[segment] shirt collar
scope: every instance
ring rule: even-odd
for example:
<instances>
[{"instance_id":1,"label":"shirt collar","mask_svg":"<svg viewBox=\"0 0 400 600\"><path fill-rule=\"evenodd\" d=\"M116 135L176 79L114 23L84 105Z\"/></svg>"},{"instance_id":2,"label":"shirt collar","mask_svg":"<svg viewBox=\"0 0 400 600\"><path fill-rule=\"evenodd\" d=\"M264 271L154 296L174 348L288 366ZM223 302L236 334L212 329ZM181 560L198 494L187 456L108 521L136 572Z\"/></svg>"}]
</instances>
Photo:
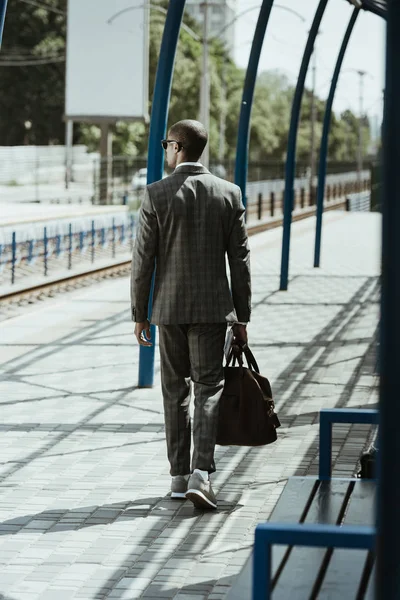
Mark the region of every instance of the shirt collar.
<instances>
[{"instance_id":1,"label":"shirt collar","mask_svg":"<svg viewBox=\"0 0 400 600\"><path fill-rule=\"evenodd\" d=\"M174 168L177 169L184 166L188 166L203 167L202 163L198 162L183 162L181 163Z\"/></svg>"}]
</instances>

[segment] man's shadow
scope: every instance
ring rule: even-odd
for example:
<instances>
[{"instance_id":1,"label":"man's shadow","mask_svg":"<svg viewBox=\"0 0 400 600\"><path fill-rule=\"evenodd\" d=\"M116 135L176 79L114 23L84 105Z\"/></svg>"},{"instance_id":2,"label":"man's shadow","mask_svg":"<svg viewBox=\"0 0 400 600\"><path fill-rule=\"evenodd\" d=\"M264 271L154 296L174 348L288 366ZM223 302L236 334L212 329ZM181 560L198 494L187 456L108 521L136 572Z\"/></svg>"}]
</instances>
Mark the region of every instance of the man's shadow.
<instances>
[{"instance_id":1,"label":"man's shadow","mask_svg":"<svg viewBox=\"0 0 400 600\"><path fill-rule=\"evenodd\" d=\"M108 525L116 522L129 521L150 516L162 516L165 511L175 510L180 519L187 519L201 515L204 511L194 508L190 501L172 499L169 495L166 496L140 498L136 500L102 505L94 505L69 509L62 508L44 511L34 514L25 515L9 519L0 523L0 535L8 535L17 533L27 527L33 531L44 533L53 533L57 531L75 531L97 525ZM210 515L230 514L244 506L235 502L224 502L223 500L218 502L218 509L205 511Z\"/></svg>"}]
</instances>

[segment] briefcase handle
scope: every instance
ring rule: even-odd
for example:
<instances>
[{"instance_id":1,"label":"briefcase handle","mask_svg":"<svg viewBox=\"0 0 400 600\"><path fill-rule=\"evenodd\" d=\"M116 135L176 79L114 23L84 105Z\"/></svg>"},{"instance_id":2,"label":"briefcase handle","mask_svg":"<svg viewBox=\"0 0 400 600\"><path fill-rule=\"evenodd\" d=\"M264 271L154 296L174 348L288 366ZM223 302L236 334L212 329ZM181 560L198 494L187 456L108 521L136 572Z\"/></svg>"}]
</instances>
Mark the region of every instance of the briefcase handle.
<instances>
[{"instance_id":1,"label":"briefcase handle","mask_svg":"<svg viewBox=\"0 0 400 600\"><path fill-rule=\"evenodd\" d=\"M244 354L246 358L247 363L250 370L254 370L255 372L260 373L260 371L256 360L247 343L242 343L238 342L233 344L227 361L227 365L228 367L232 361L232 366L235 366L236 360L241 368L243 365L243 359L242 355Z\"/></svg>"}]
</instances>

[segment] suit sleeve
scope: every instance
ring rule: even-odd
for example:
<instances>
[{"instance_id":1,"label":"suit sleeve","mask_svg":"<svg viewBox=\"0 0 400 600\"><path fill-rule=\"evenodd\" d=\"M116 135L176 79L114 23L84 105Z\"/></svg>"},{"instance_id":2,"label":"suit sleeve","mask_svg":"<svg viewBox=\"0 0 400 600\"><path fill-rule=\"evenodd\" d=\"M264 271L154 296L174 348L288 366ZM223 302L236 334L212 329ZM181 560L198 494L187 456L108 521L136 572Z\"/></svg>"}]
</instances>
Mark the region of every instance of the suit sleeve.
<instances>
[{"instance_id":1,"label":"suit sleeve","mask_svg":"<svg viewBox=\"0 0 400 600\"><path fill-rule=\"evenodd\" d=\"M239 322L246 322L250 321L251 306L251 285L250 262L250 252L247 232L245 224L245 210L241 198L241 193L239 190L238 195L238 200L235 204L235 211L233 224L229 235L227 251L230 269L232 294L235 311Z\"/></svg>"},{"instance_id":2,"label":"suit sleeve","mask_svg":"<svg viewBox=\"0 0 400 600\"><path fill-rule=\"evenodd\" d=\"M138 322L144 322L148 317L148 306L151 287L152 277L155 267L155 261L158 245L158 227L157 216L149 195L147 187L145 193L139 214L139 218L132 258L131 273L131 298L132 320Z\"/></svg>"}]
</instances>

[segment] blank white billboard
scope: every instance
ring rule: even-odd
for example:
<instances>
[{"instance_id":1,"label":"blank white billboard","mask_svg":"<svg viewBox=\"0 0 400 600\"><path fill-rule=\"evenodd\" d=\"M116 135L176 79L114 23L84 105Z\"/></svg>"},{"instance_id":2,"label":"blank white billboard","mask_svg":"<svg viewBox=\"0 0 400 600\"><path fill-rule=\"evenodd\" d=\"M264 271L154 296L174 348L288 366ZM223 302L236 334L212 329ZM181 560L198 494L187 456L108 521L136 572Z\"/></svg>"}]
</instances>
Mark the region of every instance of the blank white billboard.
<instances>
[{"instance_id":1,"label":"blank white billboard","mask_svg":"<svg viewBox=\"0 0 400 600\"><path fill-rule=\"evenodd\" d=\"M148 13L149 9L146 0L68 0L66 82L66 118L78 121L133 120L148 118Z\"/></svg>"}]
</instances>

